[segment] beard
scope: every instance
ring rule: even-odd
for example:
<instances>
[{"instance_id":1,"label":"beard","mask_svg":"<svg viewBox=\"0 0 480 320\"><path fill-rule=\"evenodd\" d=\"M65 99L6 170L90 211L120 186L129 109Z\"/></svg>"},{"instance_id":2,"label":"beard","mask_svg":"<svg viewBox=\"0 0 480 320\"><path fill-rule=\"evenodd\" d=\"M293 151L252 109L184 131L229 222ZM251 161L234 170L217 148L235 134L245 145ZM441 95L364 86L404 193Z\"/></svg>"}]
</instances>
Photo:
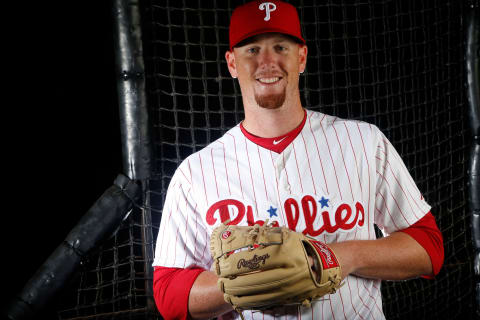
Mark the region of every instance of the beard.
<instances>
[{"instance_id":1,"label":"beard","mask_svg":"<svg viewBox=\"0 0 480 320\"><path fill-rule=\"evenodd\" d=\"M279 108L284 104L286 96L286 91L285 89L280 93L276 94L264 95L260 95L256 93L254 95L255 100L260 107L267 109L277 109Z\"/></svg>"}]
</instances>

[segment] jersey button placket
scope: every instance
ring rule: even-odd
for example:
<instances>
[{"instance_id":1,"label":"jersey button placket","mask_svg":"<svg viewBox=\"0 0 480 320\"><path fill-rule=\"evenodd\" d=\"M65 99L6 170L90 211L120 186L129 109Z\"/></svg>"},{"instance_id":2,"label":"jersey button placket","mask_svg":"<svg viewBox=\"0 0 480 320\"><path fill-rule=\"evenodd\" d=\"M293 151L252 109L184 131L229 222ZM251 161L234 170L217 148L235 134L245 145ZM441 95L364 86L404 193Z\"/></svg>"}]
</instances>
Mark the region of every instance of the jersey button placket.
<instances>
[{"instance_id":1,"label":"jersey button placket","mask_svg":"<svg viewBox=\"0 0 480 320\"><path fill-rule=\"evenodd\" d=\"M283 195L290 195L291 193L291 187L288 180L286 172L286 169L284 165L284 156L285 155L281 154L275 159L274 167L275 165L275 174L277 175L280 198L284 198L281 196ZM280 204L281 202L279 198L279 200Z\"/></svg>"}]
</instances>

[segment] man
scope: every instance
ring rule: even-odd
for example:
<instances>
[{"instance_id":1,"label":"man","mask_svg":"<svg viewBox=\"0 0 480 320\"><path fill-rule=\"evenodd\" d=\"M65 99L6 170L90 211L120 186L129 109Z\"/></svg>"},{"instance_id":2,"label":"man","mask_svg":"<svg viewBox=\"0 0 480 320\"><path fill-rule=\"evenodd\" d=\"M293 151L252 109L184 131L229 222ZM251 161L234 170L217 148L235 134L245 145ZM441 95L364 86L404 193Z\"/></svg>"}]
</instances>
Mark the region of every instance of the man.
<instances>
[{"instance_id":1,"label":"man","mask_svg":"<svg viewBox=\"0 0 480 320\"><path fill-rule=\"evenodd\" d=\"M253 1L237 8L232 15L230 27L230 49L225 55L230 74L239 81L246 118L221 138L188 158L179 166L169 186L156 246L154 287L157 306L165 319L206 319L216 317L238 317L217 286L217 275L210 270L212 263L209 248L211 231L222 222L230 218L231 224L248 225L270 221L313 237L327 244L335 253L342 268L343 287L335 293L313 303L311 308L298 306L290 307L281 306L270 311L246 311L242 314L248 319L377 319L383 318L380 284L383 279L397 280L422 276L431 278L440 271L443 261L443 240L430 210L394 148L375 126L363 122L346 120L303 109L298 88L299 75L305 70L308 50L301 35L298 15L294 7L281 1ZM388 235L380 239L375 238L374 223Z\"/></svg>"}]
</instances>

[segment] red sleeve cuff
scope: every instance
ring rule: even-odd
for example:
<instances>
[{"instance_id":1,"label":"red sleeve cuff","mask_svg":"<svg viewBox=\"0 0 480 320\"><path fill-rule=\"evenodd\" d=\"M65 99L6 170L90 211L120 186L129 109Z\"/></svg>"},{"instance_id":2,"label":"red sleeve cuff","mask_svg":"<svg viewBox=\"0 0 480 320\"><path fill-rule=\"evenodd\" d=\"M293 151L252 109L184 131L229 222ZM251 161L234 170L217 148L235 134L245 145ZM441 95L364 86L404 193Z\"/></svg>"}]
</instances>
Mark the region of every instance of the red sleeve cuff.
<instances>
[{"instance_id":1,"label":"red sleeve cuff","mask_svg":"<svg viewBox=\"0 0 480 320\"><path fill-rule=\"evenodd\" d=\"M413 238L425 249L429 256L432 264L433 271L433 275L425 275L421 277L429 279L433 279L440 271L444 261L444 256L443 237L438 227L432 214L429 212L421 219L409 227L399 231L409 234Z\"/></svg>"},{"instance_id":2,"label":"red sleeve cuff","mask_svg":"<svg viewBox=\"0 0 480 320\"><path fill-rule=\"evenodd\" d=\"M153 281L154 293L154 298L157 307L163 318L168 319L186 320L191 318L188 312L188 300L190 291L196 278L205 270L201 268L192 268L188 269L161 267L154 267L154 277Z\"/></svg>"}]
</instances>

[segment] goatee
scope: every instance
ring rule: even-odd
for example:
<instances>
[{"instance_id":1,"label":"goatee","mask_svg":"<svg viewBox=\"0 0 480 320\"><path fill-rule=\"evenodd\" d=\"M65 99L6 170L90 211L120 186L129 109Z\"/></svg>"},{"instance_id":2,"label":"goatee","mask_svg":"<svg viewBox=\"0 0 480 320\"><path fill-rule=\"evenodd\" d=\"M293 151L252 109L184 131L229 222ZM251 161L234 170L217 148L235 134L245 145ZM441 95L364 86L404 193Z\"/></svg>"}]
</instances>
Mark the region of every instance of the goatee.
<instances>
[{"instance_id":1,"label":"goatee","mask_svg":"<svg viewBox=\"0 0 480 320\"><path fill-rule=\"evenodd\" d=\"M284 89L281 93L277 94L265 95L261 95L255 94L254 96L257 103L260 107L267 109L276 109L280 107L284 104L286 96L286 93Z\"/></svg>"}]
</instances>

